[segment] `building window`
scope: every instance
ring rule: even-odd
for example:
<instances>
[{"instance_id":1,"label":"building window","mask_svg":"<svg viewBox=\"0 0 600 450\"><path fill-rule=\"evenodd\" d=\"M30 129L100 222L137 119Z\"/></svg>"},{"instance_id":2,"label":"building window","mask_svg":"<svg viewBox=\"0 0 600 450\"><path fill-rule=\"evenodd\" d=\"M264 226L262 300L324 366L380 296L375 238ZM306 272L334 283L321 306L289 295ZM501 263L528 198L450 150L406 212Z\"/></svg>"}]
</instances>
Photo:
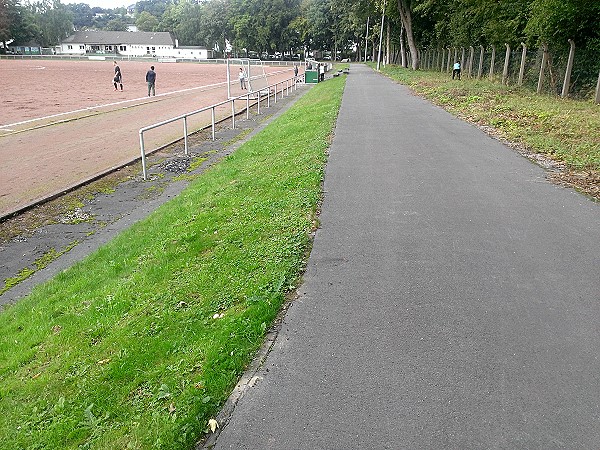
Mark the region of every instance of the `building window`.
<instances>
[{"instance_id":1,"label":"building window","mask_svg":"<svg viewBox=\"0 0 600 450\"><path fill-rule=\"evenodd\" d=\"M81 45L79 46L80 50L84 50L85 48L85 46L83 45Z\"/></svg>"},{"instance_id":2,"label":"building window","mask_svg":"<svg viewBox=\"0 0 600 450\"><path fill-rule=\"evenodd\" d=\"M119 47L119 50L122 51L126 51L126 46L123 45Z\"/></svg>"},{"instance_id":3,"label":"building window","mask_svg":"<svg viewBox=\"0 0 600 450\"><path fill-rule=\"evenodd\" d=\"M68 47L68 50L72 50L73 48L73 46L72 45L68 45L67 49Z\"/></svg>"}]
</instances>

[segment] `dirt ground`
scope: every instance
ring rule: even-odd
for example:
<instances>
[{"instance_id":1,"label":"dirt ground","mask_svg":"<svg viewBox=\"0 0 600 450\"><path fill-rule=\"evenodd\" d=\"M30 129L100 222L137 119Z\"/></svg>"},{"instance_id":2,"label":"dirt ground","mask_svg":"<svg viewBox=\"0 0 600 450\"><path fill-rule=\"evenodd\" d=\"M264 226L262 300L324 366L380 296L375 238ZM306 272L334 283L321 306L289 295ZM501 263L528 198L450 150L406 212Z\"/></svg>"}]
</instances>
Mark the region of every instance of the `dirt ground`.
<instances>
[{"instance_id":1,"label":"dirt ground","mask_svg":"<svg viewBox=\"0 0 600 450\"><path fill-rule=\"evenodd\" d=\"M114 70L112 61L32 60L4 60L0 61L0 76L5 85L12 88L3 90L0 114L0 218L42 199L67 190L83 181L132 161L140 155L139 129L222 101L227 99L226 64L168 63L129 61L118 61L123 77L124 91L115 91L112 82ZM144 134L146 151L152 150L181 137L183 133L183 121ZM285 80L293 76L293 66L285 67L265 67L269 84ZM147 97L145 74L151 64L155 66L157 76L155 97ZM210 123L210 112L197 115L188 122L188 131L198 129ZM237 80L232 73L231 94L238 95L242 93ZM231 113L231 106L224 106L216 111L217 119ZM246 101L237 101L236 111L246 106Z\"/></svg>"}]
</instances>

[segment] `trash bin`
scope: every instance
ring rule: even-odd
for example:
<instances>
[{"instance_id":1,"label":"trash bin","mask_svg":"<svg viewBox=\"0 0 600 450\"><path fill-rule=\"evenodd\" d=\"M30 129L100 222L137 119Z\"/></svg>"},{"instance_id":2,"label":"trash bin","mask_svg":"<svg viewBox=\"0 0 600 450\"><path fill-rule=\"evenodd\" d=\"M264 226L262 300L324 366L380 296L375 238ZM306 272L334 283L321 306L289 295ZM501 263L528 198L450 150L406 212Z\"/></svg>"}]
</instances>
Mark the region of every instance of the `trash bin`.
<instances>
[{"instance_id":1,"label":"trash bin","mask_svg":"<svg viewBox=\"0 0 600 450\"><path fill-rule=\"evenodd\" d=\"M318 72L315 70L307 70L304 72L305 82L307 84L314 84L318 83Z\"/></svg>"}]
</instances>

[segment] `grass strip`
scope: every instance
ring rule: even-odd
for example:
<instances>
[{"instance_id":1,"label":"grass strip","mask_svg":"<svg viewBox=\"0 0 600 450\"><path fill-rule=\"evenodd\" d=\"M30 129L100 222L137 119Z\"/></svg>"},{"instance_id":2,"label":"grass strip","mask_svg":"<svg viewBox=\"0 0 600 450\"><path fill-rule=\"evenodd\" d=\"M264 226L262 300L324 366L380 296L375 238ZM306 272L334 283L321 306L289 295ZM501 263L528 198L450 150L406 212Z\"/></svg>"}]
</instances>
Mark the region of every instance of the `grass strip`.
<instances>
[{"instance_id":1,"label":"grass strip","mask_svg":"<svg viewBox=\"0 0 600 450\"><path fill-rule=\"evenodd\" d=\"M538 95L528 90L515 86L506 86L487 80L470 79L465 77L461 80L452 80L449 74L436 72L414 71L393 65L387 65L380 70L388 76L410 87L416 92L453 113L481 126L493 127L500 137L512 142L521 144L530 151L543 154L566 165L569 170L580 171L600 171L600 106L590 101L563 99L554 96Z\"/></svg>"},{"instance_id":2,"label":"grass strip","mask_svg":"<svg viewBox=\"0 0 600 450\"><path fill-rule=\"evenodd\" d=\"M70 448L111 449L189 449L206 429L208 419L216 414L252 357L281 306L285 295L297 284L310 244L310 233L320 198L327 150L341 100L345 79L340 77L315 86L290 109L259 134L191 184L184 192L75 266L35 289L31 295L0 313L0 429L3 449Z\"/></svg>"}]
</instances>

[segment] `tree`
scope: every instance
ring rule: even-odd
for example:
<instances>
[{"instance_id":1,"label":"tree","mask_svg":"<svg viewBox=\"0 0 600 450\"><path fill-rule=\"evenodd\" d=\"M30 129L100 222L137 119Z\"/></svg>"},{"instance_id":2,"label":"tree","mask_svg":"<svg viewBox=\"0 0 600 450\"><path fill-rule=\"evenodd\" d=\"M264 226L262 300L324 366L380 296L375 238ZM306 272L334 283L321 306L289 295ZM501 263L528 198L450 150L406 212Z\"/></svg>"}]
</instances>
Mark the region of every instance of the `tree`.
<instances>
[{"instance_id":1,"label":"tree","mask_svg":"<svg viewBox=\"0 0 600 450\"><path fill-rule=\"evenodd\" d=\"M404 29L411 56L412 66L413 71L419 69L419 54L416 43L414 38L411 5L411 0L398 0L398 10L400 14L401 21Z\"/></svg>"},{"instance_id":2,"label":"tree","mask_svg":"<svg viewBox=\"0 0 600 450\"><path fill-rule=\"evenodd\" d=\"M17 7L13 1L5 0L0 0L0 40L3 44L3 49L6 49L6 44L8 40L12 39L12 30L11 30L13 22L14 10Z\"/></svg>"},{"instance_id":3,"label":"tree","mask_svg":"<svg viewBox=\"0 0 600 450\"><path fill-rule=\"evenodd\" d=\"M60 41L70 35L74 30L71 12L58 0L51 2L48 0L32 3L29 7L35 21L36 34L35 38L42 47L51 47L60 43Z\"/></svg>"},{"instance_id":4,"label":"tree","mask_svg":"<svg viewBox=\"0 0 600 450\"><path fill-rule=\"evenodd\" d=\"M143 0L137 2L135 9L137 14L141 14L143 12L147 12L156 18L162 17L165 12L167 8L167 5L171 3L170 1L160 0Z\"/></svg>"},{"instance_id":5,"label":"tree","mask_svg":"<svg viewBox=\"0 0 600 450\"><path fill-rule=\"evenodd\" d=\"M157 27L158 27L159 23L158 19L147 11L142 11L138 16L135 23L136 27L141 31L156 31Z\"/></svg>"},{"instance_id":6,"label":"tree","mask_svg":"<svg viewBox=\"0 0 600 450\"><path fill-rule=\"evenodd\" d=\"M594 45L600 49L600 2L587 0L532 0L530 9L531 15L525 30L529 39L535 43L562 42L566 47L568 39L572 39L580 45Z\"/></svg>"},{"instance_id":7,"label":"tree","mask_svg":"<svg viewBox=\"0 0 600 450\"><path fill-rule=\"evenodd\" d=\"M119 17L116 18L112 19L107 23L107 24L105 28L106 30L111 31L127 31L128 27L128 25L123 18Z\"/></svg>"},{"instance_id":8,"label":"tree","mask_svg":"<svg viewBox=\"0 0 600 450\"><path fill-rule=\"evenodd\" d=\"M73 24L76 30L80 30L89 27L93 25L94 18L94 14L91 7L87 4L83 3L79 3L75 4L65 5L71 13L73 18Z\"/></svg>"}]
</instances>

